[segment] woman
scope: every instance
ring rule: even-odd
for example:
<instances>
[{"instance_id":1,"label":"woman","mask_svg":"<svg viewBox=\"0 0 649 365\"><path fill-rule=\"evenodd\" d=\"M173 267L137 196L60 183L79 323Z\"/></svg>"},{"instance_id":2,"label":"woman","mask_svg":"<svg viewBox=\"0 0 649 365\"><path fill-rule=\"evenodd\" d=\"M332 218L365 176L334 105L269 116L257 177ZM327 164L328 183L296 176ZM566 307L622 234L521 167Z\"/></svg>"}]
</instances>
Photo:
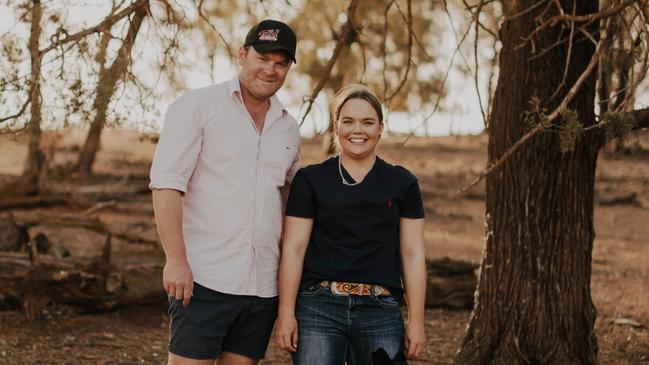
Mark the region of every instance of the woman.
<instances>
[{"instance_id":1,"label":"woman","mask_svg":"<svg viewBox=\"0 0 649 365\"><path fill-rule=\"evenodd\" d=\"M344 88L336 95L334 111L335 132L340 154L321 163L301 169L293 180L287 204L279 279L279 311L275 336L281 348L292 353L294 365L342 365L346 359L348 364L372 364L372 353L382 348L398 363L405 363L404 354L409 358L417 356L425 344L424 325L424 303L426 280L423 234L423 206L416 178L404 168L389 164L376 156L376 147L383 129L383 116L378 98L364 86L355 84ZM408 319L405 330L399 304L403 296L402 278L408 305Z\"/></svg>"}]
</instances>

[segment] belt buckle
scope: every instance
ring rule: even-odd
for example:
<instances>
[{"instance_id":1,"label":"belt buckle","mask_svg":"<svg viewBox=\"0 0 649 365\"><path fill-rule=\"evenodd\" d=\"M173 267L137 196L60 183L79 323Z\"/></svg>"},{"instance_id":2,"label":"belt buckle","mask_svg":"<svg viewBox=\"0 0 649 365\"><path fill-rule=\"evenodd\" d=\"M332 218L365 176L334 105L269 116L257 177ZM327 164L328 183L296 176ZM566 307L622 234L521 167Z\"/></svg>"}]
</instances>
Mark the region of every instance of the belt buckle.
<instances>
[{"instance_id":1,"label":"belt buckle","mask_svg":"<svg viewBox=\"0 0 649 365\"><path fill-rule=\"evenodd\" d=\"M330 284L330 288L331 292L337 295L345 296L354 295L371 295L371 289L369 285L358 283L340 282L332 281Z\"/></svg>"}]
</instances>

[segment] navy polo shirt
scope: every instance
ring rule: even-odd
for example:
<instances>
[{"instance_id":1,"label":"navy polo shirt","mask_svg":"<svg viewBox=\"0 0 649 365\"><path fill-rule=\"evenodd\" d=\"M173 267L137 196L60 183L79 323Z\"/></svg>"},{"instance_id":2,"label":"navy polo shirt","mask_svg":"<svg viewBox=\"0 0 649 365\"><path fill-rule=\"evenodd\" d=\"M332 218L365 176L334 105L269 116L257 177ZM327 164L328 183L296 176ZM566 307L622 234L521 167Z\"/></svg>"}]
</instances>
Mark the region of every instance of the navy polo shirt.
<instances>
[{"instance_id":1,"label":"navy polo shirt","mask_svg":"<svg viewBox=\"0 0 649 365\"><path fill-rule=\"evenodd\" d=\"M285 215L315 219L305 256L301 288L307 288L325 280L372 284L385 286L399 296L402 292L401 277L402 270L401 263L399 229L400 217L416 219L425 217L420 190L415 176L403 167L390 164L379 158L360 184L353 186L343 185L338 168L338 157L332 157L319 164L308 166L298 171L292 183ZM353 178L342 168L345 179L349 182L354 182Z\"/></svg>"}]
</instances>

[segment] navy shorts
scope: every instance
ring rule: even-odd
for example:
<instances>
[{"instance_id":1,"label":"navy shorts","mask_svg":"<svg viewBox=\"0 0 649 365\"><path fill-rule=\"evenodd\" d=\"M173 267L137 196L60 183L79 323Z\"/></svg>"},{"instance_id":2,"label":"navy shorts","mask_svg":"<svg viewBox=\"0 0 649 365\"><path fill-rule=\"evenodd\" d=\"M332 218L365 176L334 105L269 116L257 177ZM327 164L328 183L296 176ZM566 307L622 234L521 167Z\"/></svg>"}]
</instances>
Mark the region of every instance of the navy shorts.
<instances>
[{"instance_id":1,"label":"navy shorts","mask_svg":"<svg viewBox=\"0 0 649 365\"><path fill-rule=\"evenodd\" d=\"M182 357L197 359L216 359L223 352L229 352L241 355L256 360L262 359L265 354L277 314L278 301L277 297L267 298L252 296L233 295L218 292L194 283L193 295L188 306L183 306L181 301L171 299L169 308L170 322L170 329L168 351Z\"/></svg>"}]
</instances>

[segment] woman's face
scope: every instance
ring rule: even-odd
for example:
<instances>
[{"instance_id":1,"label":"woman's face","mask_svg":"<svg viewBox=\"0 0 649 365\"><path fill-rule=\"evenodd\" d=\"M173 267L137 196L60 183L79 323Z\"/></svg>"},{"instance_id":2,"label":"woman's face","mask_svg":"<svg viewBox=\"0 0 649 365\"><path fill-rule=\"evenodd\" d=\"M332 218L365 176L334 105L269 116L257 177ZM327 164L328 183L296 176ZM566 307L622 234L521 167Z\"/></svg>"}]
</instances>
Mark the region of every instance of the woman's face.
<instances>
[{"instance_id":1,"label":"woman's face","mask_svg":"<svg viewBox=\"0 0 649 365\"><path fill-rule=\"evenodd\" d=\"M381 133L383 129L383 123L378 119L378 115L370 103L363 99L356 98L347 100L340 109L336 126L336 134L343 153L352 157L359 158L374 154Z\"/></svg>"}]
</instances>

